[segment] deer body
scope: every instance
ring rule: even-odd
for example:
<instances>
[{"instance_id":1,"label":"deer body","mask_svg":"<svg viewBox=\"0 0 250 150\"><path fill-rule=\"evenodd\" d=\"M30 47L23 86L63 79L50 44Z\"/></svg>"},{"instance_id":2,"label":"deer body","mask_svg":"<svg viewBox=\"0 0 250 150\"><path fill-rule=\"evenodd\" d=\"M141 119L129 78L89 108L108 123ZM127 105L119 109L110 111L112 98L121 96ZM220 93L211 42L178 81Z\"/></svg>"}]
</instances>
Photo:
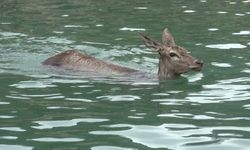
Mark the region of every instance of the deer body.
<instances>
[{"instance_id":1,"label":"deer body","mask_svg":"<svg viewBox=\"0 0 250 150\"><path fill-rule=\"evenodd\" d=\"M75 70L90 72L96 72L106 74L118 74L116 75L123 74L127 74L131 73L138 72L137 70L117 65L103 61L87 55L85 55L75 50L69 50L58 54L54 56L49 58L43 62L43 65L49 65L58 67L62 67L66 69L70 69Z\"/></svg>"},{"instance_id":2,"label":"deer body","mask_svg":"<svg viewBox=\"0 0 250 150\"><path fill-rule=\"evenodd\" d=\"M166 28L163 32L162 38L163 44L156 42L150 38L145 35L141 33L140 34L146 46L150 48L159 53L160 57L159 60L159 64L158 75L160 79L165 79L174 77L186 72L190 70L196 70L200 71L202 69L203 63L197 59L193 58L188 52L188 51L181 47L176 45L174 41L173 37L169 31ZM82 71L97 72L95 73L122 75L137 73L141 72L140 71L133 69L117 65L100 60L90 56L85 55L77 51L73 50L69 50L58 54L54 56L49 58L43 62L43 65L47 65L65 68L66 69L70 69Z\"/></svg>"}]
</instances>

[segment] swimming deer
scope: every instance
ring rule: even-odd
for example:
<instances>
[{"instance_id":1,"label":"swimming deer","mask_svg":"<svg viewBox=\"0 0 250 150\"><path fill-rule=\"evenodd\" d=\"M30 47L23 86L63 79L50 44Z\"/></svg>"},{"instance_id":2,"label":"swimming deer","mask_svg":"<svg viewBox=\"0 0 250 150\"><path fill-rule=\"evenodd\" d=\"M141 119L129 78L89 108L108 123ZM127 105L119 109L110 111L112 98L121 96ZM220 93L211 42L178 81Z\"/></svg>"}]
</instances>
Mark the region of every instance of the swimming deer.
<instances>
[{"instance_id":1,"label":"swimming deer","mask_svg":"<svg viewBox=\"0 0 250 150\"><path fill-rule=\"evenodd\" d=\"M165 79L174 77L192 70L200 71L203 66L203 62L191 56L189 52L185 49L175 44L174 38L168 30L167 27L163 32L162 38L163 44L158 43L147 36L141 33L139 33L143 40L146 46L147 47L159 53L160 57L159 58L159 62L158 75L159 79ZM138 70L129 68L117 65L101 60L95 58L81 53L75 50L70 50L63 52L49 58L42 63L44 65L48 65L65 68L66 69L70 69L82 71L110 74L126 75L141 72Z\"/></svg>"}]
</instances>

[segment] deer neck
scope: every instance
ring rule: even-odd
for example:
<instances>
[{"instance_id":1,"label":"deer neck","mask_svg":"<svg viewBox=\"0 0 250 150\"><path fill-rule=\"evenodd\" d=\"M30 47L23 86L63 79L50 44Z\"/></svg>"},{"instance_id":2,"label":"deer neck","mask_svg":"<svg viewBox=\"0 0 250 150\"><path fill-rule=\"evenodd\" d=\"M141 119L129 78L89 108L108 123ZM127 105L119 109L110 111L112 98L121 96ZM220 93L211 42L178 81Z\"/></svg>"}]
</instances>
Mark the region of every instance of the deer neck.
<instances>
[{"instance_id":1,"label":"deer neck","mask_svg":"<svg viewBox=\"0 0 250 150\"><path fill-rule=\"evenodd\" d=\"M162 56L159 60L159 64L158 75L159 79L166 79L171 78L175 76L175 74L173 70L173 66L172 65L167 58L163 57Z\"/></svg>"}]
</instances>

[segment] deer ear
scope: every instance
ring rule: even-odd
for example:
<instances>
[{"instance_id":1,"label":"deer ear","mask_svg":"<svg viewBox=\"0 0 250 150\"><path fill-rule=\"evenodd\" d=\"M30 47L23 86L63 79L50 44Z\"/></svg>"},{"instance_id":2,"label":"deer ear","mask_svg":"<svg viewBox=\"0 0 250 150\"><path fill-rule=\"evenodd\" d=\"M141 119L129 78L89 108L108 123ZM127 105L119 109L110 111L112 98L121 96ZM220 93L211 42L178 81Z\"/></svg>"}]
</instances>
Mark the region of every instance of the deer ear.
<instances>
[{"instance_id":1,"label":"deer ear","mask_svg":"<svg viewBox=\"0 0 250 150\"><path fill-rule=\"evenodd\" d=\"M161 44L157 42L156 42L147 36L139 32L139 34L142 38L144 42L145 45L149 48L159 52L162 48Z\"/></svg>"},{"instance_id":2,"label":"deer ear","mask_svg":"<svg viewBox=\"0 0 250 150\"><path fill-rule=\"evenodd\" d=\"M172 35L166 27L163 32L162 39L164 45L168 47L176 46L175 45L174 39Z\"/></svg>"}]
</instances>

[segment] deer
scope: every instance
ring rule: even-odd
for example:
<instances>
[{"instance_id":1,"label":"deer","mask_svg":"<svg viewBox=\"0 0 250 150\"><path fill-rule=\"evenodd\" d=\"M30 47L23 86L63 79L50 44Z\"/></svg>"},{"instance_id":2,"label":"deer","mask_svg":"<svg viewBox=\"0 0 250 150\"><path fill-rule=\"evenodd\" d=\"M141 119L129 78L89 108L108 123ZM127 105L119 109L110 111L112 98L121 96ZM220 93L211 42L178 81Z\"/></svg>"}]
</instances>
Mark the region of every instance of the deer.
<instances>
[{"instance_id":1,"label":"deer","mask_svg":"<svg viewBox=\"0 0 250 150\"><path fill-rule=\"evenodd\" d=\"M173 78L181 75L182 74L192 70L201 71L203 65L202 61L193 57L190 52L180 46L176 45L173 37L169 30L165 28L162 35L162 44L155 41L149 37L142 33L139 34L143 40L146 47L151 49L159 54L158 75L158 79L163 80ZM47 65L62 68L88 72L92 72L104 74L117 75L127 75L142 72L138 70L118 65L112 63L97 59L91 56L81 53L76 50L67 50L49 58L42 62L43 65Z\"/></svg>"}]
</instances>

